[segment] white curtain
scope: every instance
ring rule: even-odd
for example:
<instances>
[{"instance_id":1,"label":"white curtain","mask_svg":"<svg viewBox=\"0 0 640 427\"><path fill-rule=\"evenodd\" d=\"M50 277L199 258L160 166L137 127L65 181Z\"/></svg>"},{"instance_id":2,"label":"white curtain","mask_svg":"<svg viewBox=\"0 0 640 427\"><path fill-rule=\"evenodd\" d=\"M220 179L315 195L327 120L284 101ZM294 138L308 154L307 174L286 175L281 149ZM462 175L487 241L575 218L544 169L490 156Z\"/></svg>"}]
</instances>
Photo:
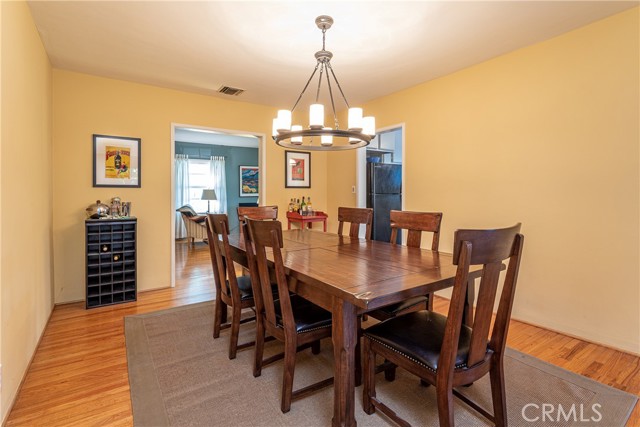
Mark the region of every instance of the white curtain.
<instances>
[{"instance_id":1,"label":"white curtain","mask_svg":"<svg viewBox=\"0 0 640 427\"><path fill-rule=\"evenodd\" d=\"M189 202L189 170L188 155L180 154L175 154L175 205L174 210L179 208ZM176 238L185 238L187 235L180 212L175 212L175 230Z\"/></svg>"},{"instance_id":2,"label":"white curtain","mask_svg":"<svg viewBox=\"0 0 640 427\"><path fill-rule=\"evenodd\" d=\"M212 184L211 188L215 190L217 201L212 202L213 213L219 213L217 214L227 213L227 200L225 166L225 158L222 156L211 156L210 169L210 173Z\"/></svg>"}]
</instances>

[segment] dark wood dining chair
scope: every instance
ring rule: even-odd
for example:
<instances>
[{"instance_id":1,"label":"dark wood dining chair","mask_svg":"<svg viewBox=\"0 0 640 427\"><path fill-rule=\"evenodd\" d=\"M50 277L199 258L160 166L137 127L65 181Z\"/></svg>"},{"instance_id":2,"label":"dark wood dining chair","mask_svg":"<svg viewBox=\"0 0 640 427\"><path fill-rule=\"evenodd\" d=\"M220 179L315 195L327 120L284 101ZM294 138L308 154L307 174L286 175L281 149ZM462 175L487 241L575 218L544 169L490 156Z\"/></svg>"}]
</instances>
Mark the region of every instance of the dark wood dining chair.
<instances>
[{"instance_id":1,"label":"dark wood dining chair","mask_svg":"<svg viewBox=\"0 0 640 427\"><path fill-rule=\"evenodd\" d=\"M329 385L333 384L333 377L294 391L293 383L297 350L311 346L314 354L320 353L320 340L332 336L332 313L294 294L290 296L281 250L283 246L282 227L280 221L262 221L247 218L249 240L253 243L261 293L261 304L263 308L256 320L256 340L254 370L254 376L260 376L263 363L263 355L265 332L284 343L284 368L281 401L281 410L284 414L290 410L291 402ZM267 255L267 248L271 250L273 261L272 268L277 286L277 294L273 293L270 278L270 267ZM252 245L248 244L246 248L249 253Z\"/></svg>"},{"instance_id":2,"label":"dark wood dining chair","mask_svg":"<svg viewBox=\"0 0 640 427\"><path fill-rule=\"evenodd\" d=\"M218 338L222 329L231 328L229 347L229 359L234 359L238 350L252 346L254 342L245 343L238 345L238 337L240 324L255 320L254 316L241 319L242 310L254 307L253 289L250 276L236 276L234 264L232 260L228 237L228 218L226 214L208 214L206 220L207 226L208 242L212 263L216 293L216 299L214 305L214 320L213 339ZM232 312L231 321L227 323L227 310L229 306Z\"/></svg>"},{"instance_id":3,"label":"dark wood dining chair","mask_svg":"<svg viewBox=\"0 0 640 427\"><path fill-rule=\"evenodd\" d=\"M237 213L239 222L243 222L245 217L262 220L263 219L271 219L275 220L278 216L278 205L274 205L270 206L237 206Z\"/></svg>"},{"instance_id":4,"label":"dark wood dining chair","mask_svg":"<svg viewBox=\"0 0 640 427\"><path fill-rule=\"evenodd\" d=\"M379 410L400 425L405 426L409 424L376 397L375 384L375 356L379 355L436 387L439 422L441 426L454 426L453 394L498 426L507 426L507 415L503 359L524 240L518 224L509 228L493 230L457 230L454 237L454 264L458 266L450 305L447 316L425 310L408 314L384 321L364 331L364 370L363 407L367 415ZM494 411L493 416L454 388L472 383L489 373ZM471 326L463 325L463 315L470 265L483 265L482 276L480 281L475 317ZM489 333L502 263L507 260L508 265L494 325L489 340Z\"/></svg>"},{"instance_id":5,"label":"dark wood dining chair","mask_svg":"<svg viewBox=\"0 0 640 427\"><path fill-rule=\"evenodd\" d=\"M433 233L431 246L431 250L436 251L439 249L439 244L440 228L443 214L439 212L415 212L391 210L390 215L391 236L390 243L396 245L398 232L402 230L407 230L406 247L421 248L422 232L429 232ZM404 301L400 303L393 304L368 313L371 316L379 320L384 320L413 311L425 309L433 310L433 292L425 296L417 296Z\"/></svg>"},{"instance_id":6,"label":"dark wood dining chair","mask_svg":"<svg viewBox=\"0 0 640 427\"><path fill-rule=\"evenodd\" d=\"M276 220L278 216L278 205L262 206L240 206L240 204L237 208L237 215L241 233L244 231L244 227L242 227L245 217L261 220L267 219ZM249 269L243 266L242 271L244 276L250 275Z\"/></svg>"},{"instance_id":7,"label":"dark wood dining chair","mask_svg":"<svg viewBox=\"0 0 640 427\"><path fill-rule=\"evenodd\" d=\"M338 222L339 220L338 234L343 236L343 227L345 222L350 223L349 233L349 237L353 237L357 238L359 236L360 226L362 224L366 225L365 233L365 237L367 240L371 240L373 213L373 208L362 208L340 207L338 209Z\"/></svg>"}]
</instances>

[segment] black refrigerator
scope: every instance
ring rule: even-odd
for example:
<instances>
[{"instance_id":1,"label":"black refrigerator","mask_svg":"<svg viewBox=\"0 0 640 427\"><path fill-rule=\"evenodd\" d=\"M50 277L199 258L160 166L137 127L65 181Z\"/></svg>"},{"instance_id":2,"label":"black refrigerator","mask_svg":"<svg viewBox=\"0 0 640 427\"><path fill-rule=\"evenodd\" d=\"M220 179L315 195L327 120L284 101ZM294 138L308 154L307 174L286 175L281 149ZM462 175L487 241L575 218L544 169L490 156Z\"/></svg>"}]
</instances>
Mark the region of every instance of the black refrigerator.
<instances>
[{"instance_id":1,"label":"black refrigerator","mask_svg":"<svg viewBox=\"0 0 640 427\"><path fill-rule=\"evenodd\" d=\"M389 242L391 234L390 225L390 210L402 210L402 165L398 164L376 163L367 163L367 207L374 210L372 238L374 240ZM400 233L398 233L398 243L400 243Z\"/></svg>"}]
</instances>

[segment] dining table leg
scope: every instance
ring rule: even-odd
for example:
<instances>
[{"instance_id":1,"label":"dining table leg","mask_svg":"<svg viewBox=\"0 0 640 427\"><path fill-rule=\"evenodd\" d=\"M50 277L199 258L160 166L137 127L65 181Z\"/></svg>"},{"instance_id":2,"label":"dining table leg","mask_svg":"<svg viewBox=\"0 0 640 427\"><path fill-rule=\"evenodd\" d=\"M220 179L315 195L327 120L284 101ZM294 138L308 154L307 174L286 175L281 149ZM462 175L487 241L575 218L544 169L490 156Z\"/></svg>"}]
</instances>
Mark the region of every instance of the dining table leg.
<instances>
[{"instance_id":1,"label":"dining table leg","mask_svg":"<svg viewBox=\"0 0 640 427\"><path fill-rule=\"evenodd\" d=\"M357 317L355 305L334 297L332 306L333 310L332 336L334 351L334 409L332 423L332 427L347 427L356 426L355 415L355 353L358 336L357 331Z\"/></svg>"}]
</instances>

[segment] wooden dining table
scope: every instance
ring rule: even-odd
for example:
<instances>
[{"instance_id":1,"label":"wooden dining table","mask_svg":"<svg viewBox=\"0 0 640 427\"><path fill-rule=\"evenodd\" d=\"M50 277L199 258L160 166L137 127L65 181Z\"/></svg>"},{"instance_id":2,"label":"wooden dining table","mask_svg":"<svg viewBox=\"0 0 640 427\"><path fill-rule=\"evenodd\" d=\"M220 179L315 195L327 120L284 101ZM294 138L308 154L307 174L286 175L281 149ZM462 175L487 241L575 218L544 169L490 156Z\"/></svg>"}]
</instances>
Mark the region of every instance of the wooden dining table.
<instances>
[{"instance_id":1,"label":"wooden dining table","mask_svg":"<svg viewBox=\"0 0 640 427\"><path fill-rule=\"evenodd\" d=\"M283 248L282 253L291 291L332 312L332 337L334 353L334 400L332 426L355 426L355 352L358 335L358 316L372 310L419 295L423 295L452 286L457 268L452 262L452 255L427 249L415 248L303 229L283 231ZM244 239L238 232L230 234L229 239L235 261L246 266ZM479 275L479 271L471 271L471 277ZM473 295L469 295L469 300L473 301Z\"/></svg>"}]
</instances>

